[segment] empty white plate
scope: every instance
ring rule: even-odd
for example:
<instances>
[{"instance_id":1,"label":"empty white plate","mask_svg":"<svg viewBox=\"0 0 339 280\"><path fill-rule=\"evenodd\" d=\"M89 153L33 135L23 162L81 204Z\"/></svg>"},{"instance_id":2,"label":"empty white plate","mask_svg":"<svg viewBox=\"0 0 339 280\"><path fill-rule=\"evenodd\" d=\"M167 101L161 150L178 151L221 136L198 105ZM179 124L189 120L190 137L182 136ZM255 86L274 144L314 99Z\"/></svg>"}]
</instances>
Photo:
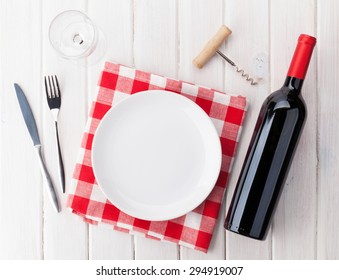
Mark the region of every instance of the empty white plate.
<instances>
[{"instance_id":1,"label":"empty white plate","mask_svg":"<svg viewBox=\"0 0 339 280\"><path fill-rule=\"evenodd\" d=\"M111 108L104 117L98 127L93 141L92 154L92 160L95 176L100 187L111 203L127 214L144 220L166 220L182 216L197 207L208 196L215 184L221 167L221 145L216 129L207 114L196 104L184 96L167 91L157 90L139 92L127 98Z\"/></svg>"}]
</instances>

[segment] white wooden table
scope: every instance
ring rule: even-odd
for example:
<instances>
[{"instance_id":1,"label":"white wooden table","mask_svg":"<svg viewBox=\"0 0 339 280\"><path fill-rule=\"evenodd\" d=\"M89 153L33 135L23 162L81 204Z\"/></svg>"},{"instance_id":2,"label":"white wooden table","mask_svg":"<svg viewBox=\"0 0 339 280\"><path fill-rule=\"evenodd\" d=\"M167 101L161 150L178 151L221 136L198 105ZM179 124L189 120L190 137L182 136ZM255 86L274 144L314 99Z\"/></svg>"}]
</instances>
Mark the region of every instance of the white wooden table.
<instances>
[{"instance_id":1,"label":"white wooden table","mask_svg":"<svg viewBox=\"0 0 339 280\"><path fill-rule=\"evenodd\" d=\"M212 0L24 0L0 0L0 163L0 259L338 259L339 255L339 120L338 110L339 39L339 0L256 0ZM247 96L250 105L220 218L208 254L200 253L186 248L87 225L65 208L66 195L60 195L64 210L59 214L55 213L45 192L36 158L16 100L13 83L18 82L24 89L34 112L43 145L45 159L54 181L58 180L54 130L43 87L43 74L57 74L62 85L63 100L59 118L61 143L68 189L91 100L96 92L96 85L103 62L89 68L78 67L58 57L49 44L48 28L51 21L60 11L75 9L85 12L104 32L108 47L105 58L144 70L204 85L228 92ZM308 119L266 242L255 241L224 231L223 223L248 145L260 106L267 95L282 85L299 33L315 35L318 41L303 90L308 109ZM205 43L217 30L222 23L228 26L234 31L222 48L226 54L250 73L256 73L255 65L268 66L259 85L251 87L227 64L215 56L203 70L194 69L191 61Z\"/></svg>"}]
</instances>

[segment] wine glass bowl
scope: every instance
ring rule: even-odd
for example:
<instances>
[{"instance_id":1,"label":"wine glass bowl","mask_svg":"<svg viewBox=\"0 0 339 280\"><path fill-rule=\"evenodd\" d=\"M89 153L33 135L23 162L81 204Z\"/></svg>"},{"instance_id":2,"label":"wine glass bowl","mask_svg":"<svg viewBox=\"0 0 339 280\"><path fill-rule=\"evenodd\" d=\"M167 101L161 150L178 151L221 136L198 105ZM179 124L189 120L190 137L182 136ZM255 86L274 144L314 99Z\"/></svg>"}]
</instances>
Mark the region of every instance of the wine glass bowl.
<instances>
[{"instance_id":1,"label":"wine glass bowl","mask_svg":"<svg viewBox=\"0 0 339 280\"><path fill-rule=\"evenodd\" d=\"M57 53L62 57L70 60L84 63L84 60L91 57L97 50L98 44L103 38L98 29L89 17L80 11L73 10L69 10L61 13L54 18L51 23L49 29L49 39L52 46ZM96 54L97 59L101 54Z\"/></svg>"}]
</instances>

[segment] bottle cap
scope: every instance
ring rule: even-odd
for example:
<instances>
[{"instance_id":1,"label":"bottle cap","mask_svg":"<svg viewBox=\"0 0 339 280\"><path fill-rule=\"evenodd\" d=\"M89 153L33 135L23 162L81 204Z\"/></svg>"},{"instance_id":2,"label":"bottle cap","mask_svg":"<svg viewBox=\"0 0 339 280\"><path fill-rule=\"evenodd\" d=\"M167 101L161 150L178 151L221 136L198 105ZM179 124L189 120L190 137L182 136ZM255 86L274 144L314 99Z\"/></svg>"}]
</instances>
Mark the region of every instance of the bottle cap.
<instances>
[{"instance_id":1,"label":"bottle cap","mask_svg":"<svg viewBox=\"0 0 339 280\"><path fill-rule=\"evenodd\" d=\"M298 42L306 43L312 45L314 47L316 43L316 38L312 36L305 34L301 34L298 39Z\"/></svg>"},{"instance_id":2,"label":"bottle cap","mask_svg":"<svg viewBox=\"0 0 339 280\"><path fill-rule=\"evenodd\" d=\"M305 78L310 60L312 55L313 49L316 43L316 38L306 34L301 34L299 37L297 46L294 53L290 66L288 73L288 76L297 78L302 80Z\"/></svg>"}]
</instances>

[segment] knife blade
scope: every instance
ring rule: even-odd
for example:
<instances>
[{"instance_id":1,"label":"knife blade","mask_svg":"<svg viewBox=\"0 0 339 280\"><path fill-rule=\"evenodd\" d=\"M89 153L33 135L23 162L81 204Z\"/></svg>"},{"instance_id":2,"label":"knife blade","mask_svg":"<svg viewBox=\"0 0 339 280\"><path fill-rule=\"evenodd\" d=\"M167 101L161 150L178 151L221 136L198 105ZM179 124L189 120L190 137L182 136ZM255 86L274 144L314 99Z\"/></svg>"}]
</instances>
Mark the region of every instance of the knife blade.
<instances>
[{"instance_id":1,"label":"knife blade","mask_svg":"<svg viewBox=\"0 0 339 280\"><path fill-rule=\"evenodd\" d=\"M36 124L33 114L26 97L24 93L19 85L15 83L14 85L18 101L27 127L31 137L34 146L39 145L40 145L40 141Z\"/></svg>"},{"instance_id":2,"label":"knife blade","mask_svg":"<svg viewBox=\"0 0 339 280\"><path fill-rule=\"evenodd\" d=\"M48 172L42 157L41 150L41 144L36 124L34 116L30 106L24 93L20 86L16 82L14 85L16 94L23 117L27 128L30 135L36 152L39 160L39 164L47 189L50 199L54 208L58 212L60 212L60 208L56 192L54 187L50 176Z\"/></svg>"}]
</instances>

